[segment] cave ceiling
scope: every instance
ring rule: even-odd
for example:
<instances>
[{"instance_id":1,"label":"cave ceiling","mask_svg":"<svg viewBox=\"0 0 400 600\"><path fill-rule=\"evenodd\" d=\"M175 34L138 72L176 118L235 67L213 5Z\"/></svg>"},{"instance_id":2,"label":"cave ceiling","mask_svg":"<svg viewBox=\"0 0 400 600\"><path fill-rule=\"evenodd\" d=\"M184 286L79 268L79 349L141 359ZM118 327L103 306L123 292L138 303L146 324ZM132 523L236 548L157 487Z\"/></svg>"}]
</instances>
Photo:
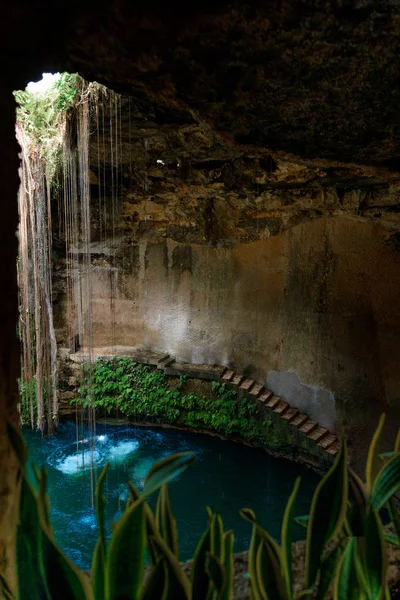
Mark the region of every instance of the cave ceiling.
<instances>
[{"instance_id":1,"label":"cave ceiling","mask_svg":"<svg viewBox=\"0 0 400 600\"><path fill-rule=\"evenodd\" d=\"M258 218L279 218L275 233L306 218L343 213L376 219L392 233L400 232L400 87L399 83L400 0L294 0L173 2L115 0L101 1L23 3L19 0L7 8L9 18L1 22L1 42L8 54L3 69L16 87L46 70L78 71L85 79L98 81L131 98L132 133L135 140L151 139L147 169L153 170L153 197L158 199L157 185L172 178L178 187L197 184L197 195L201 196L201 186L207 186L207 198L216 191L227 193L234 209L258 212ZM163 171L154 163L157 156L165 162ZM268 200L256 203L261 194ZM19 26L20 37L14 37Z\"/></svg>"}]
</instances>

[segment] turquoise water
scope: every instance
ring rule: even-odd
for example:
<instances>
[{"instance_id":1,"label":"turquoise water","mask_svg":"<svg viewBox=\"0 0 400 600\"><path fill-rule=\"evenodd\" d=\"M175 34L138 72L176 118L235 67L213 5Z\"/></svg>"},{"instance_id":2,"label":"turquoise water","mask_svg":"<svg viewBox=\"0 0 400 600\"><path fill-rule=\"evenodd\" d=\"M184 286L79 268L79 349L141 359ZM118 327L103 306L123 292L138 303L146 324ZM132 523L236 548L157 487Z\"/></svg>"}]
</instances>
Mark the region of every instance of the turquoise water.
<instances>
[{"instance_id":1,"label":"turquoise water","mask_svg":"<svg viewBox=\"0 0 400 600\"><path fill-rule=\"evenodd\" d=\"M307 514L318 477L313 473L289 461L273 457L262 451L203 435L166 429L97 424L96 429L96 442L93 457L97 476L107 460L109 465L105 487L107 529L120 516L128 497L126 482L129 478L138 488L142 487L145 474L154 462L171 453L190 450L196 454L196 464L170 484L171 502L177 520L182 561L190 558L206 526L206 504L223 515L225 529L232 528L235 534L235 551L239 552L248 548L250 537L250 525L239 516L239 509L249 507L254 510L260 523L278 540L280 535L280 527L285 505L297 476L301 474L302 480L295 514ZM90 452L77 451L75 423L67 421L61 424L55 437L44 438L26 427L23 432L30 451L30 461L47 468L52 521L56 540L70 558L82 568L89 569L97 534L96 516L91 506ZM299 540L304 530L296 524L293 537ZM150 503L154 507L155 499L151 498ZM89 436L85 430L84 439Z\"/></svg>"}]
</instances>

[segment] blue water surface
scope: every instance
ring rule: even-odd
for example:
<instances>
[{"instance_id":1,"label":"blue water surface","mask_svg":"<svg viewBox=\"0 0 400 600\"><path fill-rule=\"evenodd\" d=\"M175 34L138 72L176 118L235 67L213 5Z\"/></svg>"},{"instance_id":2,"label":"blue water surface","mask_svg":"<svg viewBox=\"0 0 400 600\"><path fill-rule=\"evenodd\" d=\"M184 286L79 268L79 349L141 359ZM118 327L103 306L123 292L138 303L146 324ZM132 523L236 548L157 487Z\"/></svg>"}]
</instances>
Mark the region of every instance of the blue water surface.
<instances>
[{"instance_id":1,"label":"blue water surface","mask_svg":"<svg viewBox=\"0 0 400 600\"><path fill-rule=\"evenodd\" d=\"M239 510L247 506L254 510L259 521L275 539L279 539L282 516L296 477L300 474L302 479L295 514L307 514L318 477L314 473L290 461L271 456L265 452L209 436L170 429L137 427L128 425L97 424L92 450L88 441L90 436L86 426L79 430L77 444L77 430L74 421L63 421L56 435L44 438L37 432L24 427L24 436L29 448L29 460L48 469L48 488L51 504L51 518L56 540L70 558L82 568L90 568L92 554L97 537L97 524L92 502L92 491L96 479L105 463L110 463L105 483L107 532L109 536L112 523L118 519L128 500L126 481L130 480L141 490L146 472L158 460L174 452L193 451L197 462L170 485L171 502L178 525L181 561L190 558L206 526L206 505L221 513L226 529L233 529L235 536L235 551L239 552L248 548L251 531L250 525L240 517ZM294 526L294 539L299 539L304 531L299 525ZM155 508L155 498L151 498L149 503Z\"/></svg>"}]
</instances>

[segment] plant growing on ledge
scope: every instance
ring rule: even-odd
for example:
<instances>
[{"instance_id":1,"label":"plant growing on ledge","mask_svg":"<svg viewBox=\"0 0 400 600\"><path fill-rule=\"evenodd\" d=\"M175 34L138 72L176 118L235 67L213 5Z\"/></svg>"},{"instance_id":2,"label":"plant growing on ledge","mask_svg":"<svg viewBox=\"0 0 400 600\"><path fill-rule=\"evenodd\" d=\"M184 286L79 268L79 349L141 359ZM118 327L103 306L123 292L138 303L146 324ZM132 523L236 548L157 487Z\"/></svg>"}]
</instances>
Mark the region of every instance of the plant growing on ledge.
<instances>
[{"instance_id":1,"label":"plant growing on ledge","mask_svg":"<svg viewBox=\"0 0 400 600\"><path fill-rule=\"evenodd\" d=\"M78 400L74 401L86 408L90 406L99 409L104 409L109 413L116 411L134 420L146 420L211 431L227 437L235 437L249 441L256 445L265 446L275 450L291 448L291 441L289 432L275 429L272 420L261 415L256 401L246 396L240 400L235 391L218 382L212 382L213 397L206 397L184 391L184 379L180 378L177 389L171 389L164 373L160 370L136 363L128 358L116 358L108 359L100 358L93 364L85 366L91 371L86 380L91 382L81 386Z\"/></svg>"}]
</instances>

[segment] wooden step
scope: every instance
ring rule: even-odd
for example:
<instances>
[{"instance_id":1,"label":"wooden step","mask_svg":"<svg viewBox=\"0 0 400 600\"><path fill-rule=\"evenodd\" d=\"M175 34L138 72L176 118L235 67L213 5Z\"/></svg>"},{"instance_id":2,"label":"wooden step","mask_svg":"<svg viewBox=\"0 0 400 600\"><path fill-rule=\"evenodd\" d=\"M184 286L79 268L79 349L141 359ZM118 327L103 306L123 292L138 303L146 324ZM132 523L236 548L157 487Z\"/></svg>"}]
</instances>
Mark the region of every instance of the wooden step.
<instances>
[{"instance_id":1,"label":"wooden step","mask_svg":"<svg viewBox=\"0 0 400 600\"><path fill-rule=\"evenodd\" d=\"M334 442L328 447L326 451L330 454L334 456L336 456L339 450L339 441L335 441L337 442Z\"/></svg>"},{"instance_id":2,"label":"wooden step","mask_svg":"<svg viewBox=\"0 0 400 600\"><path fill-rule=\"evenodd\" d=\"M228 382L234 377L235 373L233 370L227 370L223 375L221 379L225 382Z\"/></svg>"},{"instance_id":3,"label":"wooden step","mask_svg":"<svg viewBox=\"0 0 400 600\"><path fill-rule=\"evenodd\" d=\"M306 419L308 420L300 427L299 426L299 431L307 435L313 431L317 426L318 428L318 423L310 419Z\"/></svg>"},{"instance_id":4,"label":"wooden step","mask_svg":"<svg viewBox=\"0 0 400 600\"><path fill-rule=\"evenodd\" d=\"M281 400L281 398L277 396L273 395L272 395L266 404L267 407L273 409L276 407Z\"/></svg>"},{"instance_id":5,"label":"wooden step","mask_svg":"<svg viewBox=\"0 0 400 600\"><path fill-rule=\"evenodd\" d=\"M236 386L239 386L242 382L244 378L242 375L235 375L230 381L230 383Z\"/></svg>"},{"instance_id":6,"label":"wooden step","mask_svg":"<svg viewBox=\"0 0 400 600\"><path fill-rule=\"evenodd\" d=\"M281 415L281 418L290 422L299 414L299 410L296 408L290 408L284 412L285 413Z\"/></svg>"},{"instance_id":7,"label":"wooden step","mask_svg":"<svg viewBox=\"0 0 400 600\"><path fill-rule=\"evenodd\" d=\"M250 390L253 386L255 382L253 382L255 381L250 379L246 379L241 383L240 388L241 389L247 392L251 391Z\"/></svg>"},{"instance_id":8,"label":"wooden step","mask_svg":"<svg viewBox=\"0 0 400 600\"><path fill-rule=\"evenodd\" d=\"M298 415L293 418L289 423L297 428L299 428L308 420L308 416L302 413L299 413Z\"/></svg>"},{"instance_id":9,"label":"wooden step","mask_svg":"<svg viewBox=\"0 0 400 600\"><path fill-rule=\"evenodd\" d=\"M273 396L273 393L271 391L267 390L265 390L259 397L258 399L262 402L265 403L267 403L269 399Z\"/></svg>"},{"instance_id":10,"label":"wooden step","mask_svg":"<svg viewBox=\"0 0 400 600\"><path fill-rule=\"evenodd\" d=\"M288 403L285 403L287 402L281 400L276 406L273 410L276 413L281 416L289 407Z\"/></svg>"},{"instance_id":11,"label":"wooden step","mask_svg":"<svg viewBox=\"0 0 400 600\"><path fill-rule=\"evenodd\" d=\"M250 392L250 395L256 398L259 396L264 389L264 386L262 385L263 384L255 383Z\"/></svg>"},{"instance_id":12,"label":"wooden step","mask_svg":"<svg viewBox=\"0 0 400 600\"><path fill-rule=\"evenodd\" d=\"M316 442L319 442L323 437L329 433L327 429L320 426L316 427L311 433L309 433L307 437L312 440Z\"/></svg>"},{"instance_id":13,"label":"wooden step","mask_svg":"<svg viewBox=\"0 0 400 600\"><path fill-rule=\"evenodd\" d=\"M335 434L329 433L325 437L318 442L318 446L319 444L322 448L327 449L336 441L337 441L337 437Z\"/></svg>"}]
</instances>

